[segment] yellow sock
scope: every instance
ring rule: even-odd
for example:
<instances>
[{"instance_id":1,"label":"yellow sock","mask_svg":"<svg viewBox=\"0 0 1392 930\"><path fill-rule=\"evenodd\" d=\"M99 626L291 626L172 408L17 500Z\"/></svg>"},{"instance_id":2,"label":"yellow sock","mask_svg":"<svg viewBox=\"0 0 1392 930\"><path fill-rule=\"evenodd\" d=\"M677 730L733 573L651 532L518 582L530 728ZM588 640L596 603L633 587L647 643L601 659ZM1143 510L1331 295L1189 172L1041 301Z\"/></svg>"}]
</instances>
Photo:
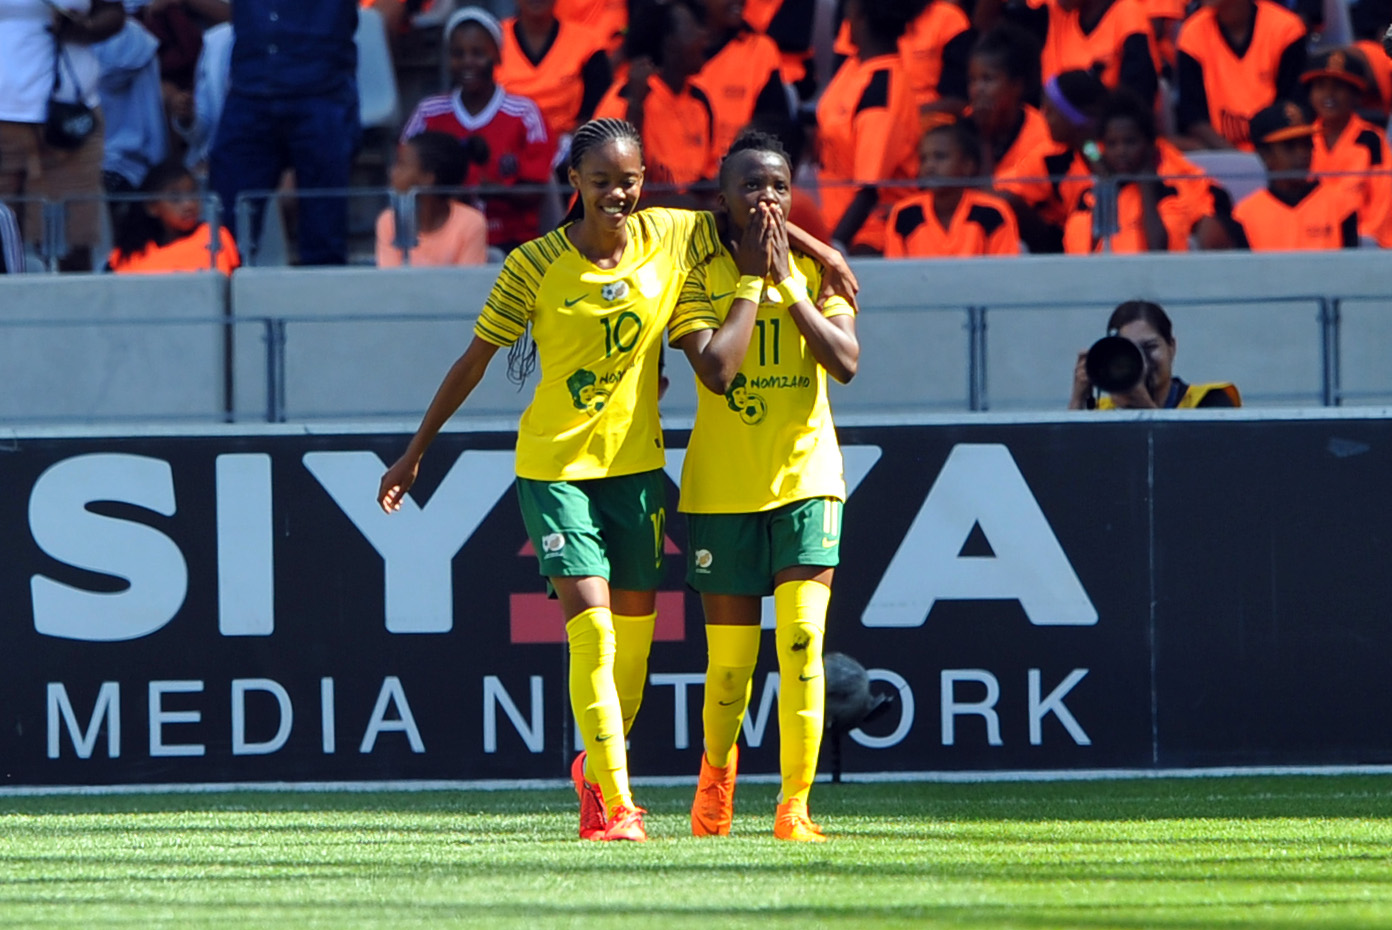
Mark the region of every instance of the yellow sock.
<instances>
[{"instance_id":1,"label":"yellow sock","mask_svg":"<svg viewBox=\"0 0 1392 930\"><path fill-rule=\"evenodd\" d=\"M587 753L586 775L599 784L611 811L620 804L631 806L632 802L627 773L625 744L619 703L613 680L615 637L611 614L607 608L591 608L572 618L566 625L570 656L569 688L572 707Z\"/></svg>"},{"instance_id":2,"label":"yellow sock","mask_svg":"<svg viewBox=\"0 0 1392 930\"><path fill-rule=\"evenodd\" d=\"M780 677L779 701L780 757L783 803L798 797L805 801L815 777L824 723L825 683L823 660L823 643L830 588L814 581L792 581L780 585L775 589L776 639Z\"/></svg>"},{"instance_id":3,"label":"yellow sock","mask_svg":"<svg viewBox=\"0 0 1392 930\"><path fill-rule=\"evenodd\" d=\"M645 616L636 616L613 615L616 650L614 660L614 681L620 705L625 736L630 732L642 701L648 673L648 662L656 618L656 612Z\"/></svg>"},{"instance_id":4,"label":"yellow sock","mask_svg":"<svg viewBox=\"0 0 1392 930\"><path fill-rule=\"evenodd\" d=\"M750 697L752 676L757 660L761 631L758 625L709 625L705 627L708 647L708 665L706 670L703 715L705 754L712 766L723 768L728 765L730 753L738 736Z\"/></svg>"}]
</instances>

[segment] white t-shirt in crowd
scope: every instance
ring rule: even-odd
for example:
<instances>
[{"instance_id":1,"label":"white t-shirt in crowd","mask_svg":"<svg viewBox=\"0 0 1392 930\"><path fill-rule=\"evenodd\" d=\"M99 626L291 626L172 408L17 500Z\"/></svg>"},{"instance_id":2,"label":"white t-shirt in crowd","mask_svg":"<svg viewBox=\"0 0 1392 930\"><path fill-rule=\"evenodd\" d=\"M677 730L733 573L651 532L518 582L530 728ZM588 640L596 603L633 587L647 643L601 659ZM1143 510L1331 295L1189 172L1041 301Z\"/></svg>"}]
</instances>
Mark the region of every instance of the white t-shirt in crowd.
<instances>
[{"instance_id":1,"label":"white t-shirt in crowd","mask_svg":"<svg viewBox=\"0 0 1392 930\"><path fill-rule=\"evenodd\" d=\"M90 8L89 0L0 0L0 121L42 123L46 117L47 105L53 86L55 42L49 28L53 22L56 7L78 14L86 14ZM100 70L96 57L89 46L70 43L64 46L66 61L61 69L60 99L72 101L77 98L76 88L80 86L84 102L94 107L101 102L97 86Z\"/></svg>"}]
</instances>

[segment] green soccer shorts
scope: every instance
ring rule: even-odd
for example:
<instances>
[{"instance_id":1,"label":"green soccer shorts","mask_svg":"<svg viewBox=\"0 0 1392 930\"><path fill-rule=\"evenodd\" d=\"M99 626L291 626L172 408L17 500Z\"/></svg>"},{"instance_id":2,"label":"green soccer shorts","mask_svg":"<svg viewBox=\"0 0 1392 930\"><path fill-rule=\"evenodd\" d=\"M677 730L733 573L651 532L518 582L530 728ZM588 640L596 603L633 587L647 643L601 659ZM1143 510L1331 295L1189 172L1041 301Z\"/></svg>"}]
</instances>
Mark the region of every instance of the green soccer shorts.
<instances>
[{"instance_id":1,"label":"green soccer shorts","mask_svg":"<svg viewBox=\"0 0 1392 930\"><path fill-rule=\"evenodd\" d=\"M796 565L834 567L839 564L839 547L843 502L834 498L813 498L789 503L771 510L753 513L688 514L687 582L694 589L703 594L766 596L773 593L775 574Z\"/></svg>"}]
</instances>

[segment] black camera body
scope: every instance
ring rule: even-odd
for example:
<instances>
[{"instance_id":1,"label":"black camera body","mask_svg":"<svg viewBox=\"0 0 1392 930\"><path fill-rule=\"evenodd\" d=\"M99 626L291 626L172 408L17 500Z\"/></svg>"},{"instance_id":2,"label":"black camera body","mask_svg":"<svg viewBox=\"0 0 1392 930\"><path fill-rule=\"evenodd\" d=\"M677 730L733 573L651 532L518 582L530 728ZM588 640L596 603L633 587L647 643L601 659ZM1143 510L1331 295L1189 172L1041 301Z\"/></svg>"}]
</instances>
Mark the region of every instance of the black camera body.
<instances>
[{"instance_id":1,"label":"black camera body","mask_svg":"<svg viewBox=\"0 0 1392 930\"><path fill-rule=\"evenodd\" d=\"M1145 377L1147 364L1143 353L1131 340L1115 335L1108 335L1097 341L1087 352L1085 366L1088 378L1095 387L1107 393L1125 393L1137 387Z\"/></svg>"}]
</instances>

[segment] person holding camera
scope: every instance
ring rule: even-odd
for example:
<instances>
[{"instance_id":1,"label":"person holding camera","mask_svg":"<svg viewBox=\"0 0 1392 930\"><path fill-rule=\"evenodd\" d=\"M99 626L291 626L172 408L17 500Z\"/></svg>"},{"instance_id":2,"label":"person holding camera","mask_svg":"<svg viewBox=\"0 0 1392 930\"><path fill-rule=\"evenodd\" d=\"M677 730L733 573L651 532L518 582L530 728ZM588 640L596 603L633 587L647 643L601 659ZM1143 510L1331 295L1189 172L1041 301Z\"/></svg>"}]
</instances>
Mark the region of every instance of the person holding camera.
<instances>
[{"instance_id":1,"label":"person holding camera","mask_svg":"<svg viewBox=\"0 0 1392 930\"><path fill-rule=\"evenodd\" d=\"M1229 382L1190 384L1173 375L1172 368L1176 347L1170 318L1159 305L1148 301L1133 300L1122 303L1113 312L1107 324L1107 335L1087 350L1079 352L1068 409L1172 409L1228 407L1241 406L1240 392Z\"/></svg>"}]
</instances>

